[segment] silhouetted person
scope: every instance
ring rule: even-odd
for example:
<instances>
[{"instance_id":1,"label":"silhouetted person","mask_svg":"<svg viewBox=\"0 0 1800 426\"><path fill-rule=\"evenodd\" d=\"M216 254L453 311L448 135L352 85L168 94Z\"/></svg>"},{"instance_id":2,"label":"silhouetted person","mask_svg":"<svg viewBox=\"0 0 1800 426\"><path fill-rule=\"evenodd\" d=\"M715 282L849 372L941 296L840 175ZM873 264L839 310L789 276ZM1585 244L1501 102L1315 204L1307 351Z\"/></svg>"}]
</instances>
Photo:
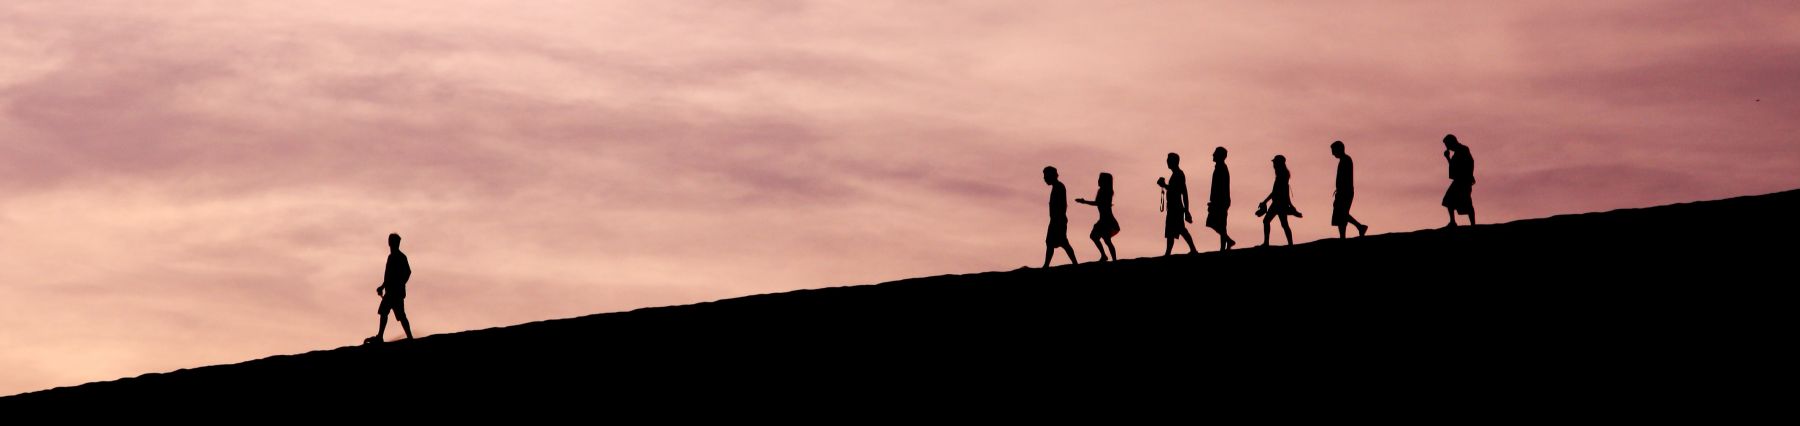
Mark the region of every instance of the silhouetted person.
<instances>
[{"instance_id":1,"label":"silhouetted person","mask_svg":"<svg viewBox=\"0 0 1800 426\"><path fill-rule=\"evenodd\" d=\"M1116 247L1113 247L1112 238L1120 232L1120 226L1112 210L1114 194L1113 187L1113 176L1109 173L1100 173L1098 182L1099 188L1093 201L1077 198L1075 202L1096 206L1099 211L1099 219L1094 225L1089 237L1100 251L1101 263L1109 260L1108 251L1111 250L1110 260L1117 261Z\"/></svg>"},{"instance_id":2,"label":"silhouetted person","mask_svg":"<svg viewBox=\"0 0 1800 426\"><path fill-rule=\"evenodd\" d=\"M402 238L397 234L389 234L388 241L390 250L385 269L383 282L375 291L382 297L378 312L380 319L377 335L365 340L365 343L379 343L383 341L388 318L388 312L392 309L406 334L408 340L413 338L409 321L404 310L404 299L406 295L406 285L410 277L411 271L406 255L398 249Z\"/></svg>"},{"instance_id":3,"label":"silhouetted person","mask_svg":"<svg viewBox=\"0 0 1800 426\"><path fill-rule=\"evenodd\" d=\"M1175 237L1180 237L1186 242L1190 250L1189 254L1198 253L1193 240L1184 223L1192 223L1185 175L1179 167L1180 156L1175 153L1170 153L1167 157L1166 163L1173 174L1166 180L1162 178L1158 178L1158 185L1164 189L1165 232L1166 243L1165 250L1165 257L1171 254Z\"/></svg>"},{"instance_id":4,"label":"silhouetted person","mask_svg":"<svg viewBox=\"0 0 1800 426\"><path fill-rule=\"evenodd\" d=\"M1292 237L1287 216L1304 217L1292 204L1289 182L1290 174L1285 162L1285 156L1277 155L1272 160L1275 171L1275 180L1271 193L1259 205L1257 215L1263 216L1264 234L1264 241L1261 246L1269 246L1270 222L1279 216L1287 241L1287 245L1292 245Z\"/></svg>"},{"instance_id":5,"label":"silhouetted person","mask_svg":"<svg viewBox=\"0 0 1800 426\"><path fill-rule=\"evenodd\" d=\"M1449 218L1448 227L1456 227L1455 216L1459 213L1469 215L1469 225L1476 225L1475 210L1472 201L1472 186L1476 183L1473 175L1474 161L1467 146L1460 143L1452 133L1444 137L1443 142L1446 148L1444 155L1449 164L1449 177L1452 181L1443 198L1442 205L1446 207Z\"/></svg>"},{"instance_id":6,"label":"silhouetted person","mask_svg":"<svg viewBox=\"0 0 1800 426\"><path fill-rule=\"evenodd\" d=\"M1341 238L1346 238L1346 225L1354 225L1358 231L1359 237L1366 235L1368 227L1355 219L1349 212L1354 196L1353 165L1352 158L1346 154L1344 144L1340 141L1334 141L1330 146L1332 155L1339 160L1337 169L1332 218L1330 223L1338 229Z\"/></svg>"},{"instance_id":7,"label":"silhouetted person","mask_svg":"<svg viewBox=\"0 0 1800 426\"><path fill-rule=\"evenodd\" d=\"M1047 247L1043 267L1047 268L1056 248L1063 248L1069 257L1072 265L1078 263L1070 243L1067 238L1067 202L1065 186L1058 180L1057 169L1048 166L1043 169L1044 182L1052 187L1051 197L1049 201L1050 221L1045 242Z\"/></svg>"},{"instance_id":8,"label":"silhouetted person","mask_svg":"<svg viewBox=\"0 0 1800 426\"><path fill-rule=\"evenodd\" d=\"M1221 238L1221 251L1228 250L1235 246L1235 241L1227 235L1227 212L1231 203L1230 192L1230 179L1228 169L1225 163L1228 151L1222 147L1216 147L1213 156L1215 167L1213 174L1207 207L1208 212L1205 222L1205 226L1215 230Z\"/></svg>"}]
</instances>

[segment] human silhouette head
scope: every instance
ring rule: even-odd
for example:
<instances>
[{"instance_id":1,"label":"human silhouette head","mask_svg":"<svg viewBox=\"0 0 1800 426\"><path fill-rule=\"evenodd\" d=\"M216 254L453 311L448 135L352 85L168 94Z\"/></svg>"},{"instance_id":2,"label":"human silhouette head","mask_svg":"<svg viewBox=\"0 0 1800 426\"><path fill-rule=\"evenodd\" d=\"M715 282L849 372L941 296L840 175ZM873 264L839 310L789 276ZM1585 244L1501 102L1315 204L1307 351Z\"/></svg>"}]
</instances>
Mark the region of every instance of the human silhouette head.
<instances>
[{"instance_id":1,"label":"human silhouette head","mask_svg":"<svg viewBox=\"0 0 1800 426\"><path fill-rule=\"evenodd\" d=\"M396 233L391 233L388 237L388 244L392 250L397 250L399 245L401 241L401 237Z\"/></svg>"},{"instance_id":2,"label":"human silhouette head","mask_svg":"<svg viewBox=\"0 0 1800 426\"><path fill-rule=\"evenodd\" d=\"M1109 173L1102 172L1099 176L1099 186L1103 188L1108 188L1112 187L1113 180L1113 176Z\"/></svg>"},{"instance_id":3,"label":"human silhouette head","mask_svg":"<svg viewBox=\"0 0 1800 426\"><path fill-rule=\"evenodd\" d=\"M1223 162L1226 158L1228 153L1226 149L1222 147L1216 147L1213 152L1212 157L1215 162Z\"/></svg>"},{"instance_id":4,"label":"human silhouette head","mask_svg":"<svg viewBox=\"0 0 1800 426\"><path fill-rule=\"evenodd\" d=\"M1056 169L1052 166L1047 166L1043 169L1044 181L1047 184L1053 184L1057 181L1058 173Z\"/></svg>"},{"instance_id":5,"label":"human silhouette head","mask_svg":"<svg viewBox=\"0 0 1800 426\"><path fill-rule=\"evenodd\" d=\"M1272 160L1275 168L1279 171L1285 171L1287 170L1285 157L1282 155L1276 155Z\"/></svg>"},{"instance_id":6,"label":"human silhouette head","mask_svg":"<svg viewBox=\"0 0 1800 426\"><path fill-rule=\"evenodd\" d=\"M1452 134L1448 134L1443 138L1443 142L1447 149L1453 149L1456 147L1461 145L1457 138Z\"/></svg>"},{"instance_id":7,"label":"human silhouette head","mask_svg":"<svg viewBox=\"0 0 1800 426\"><path fill-rule=\"evenodd\" d=\"M1168 167L1172 170L1178 169L1180 158L1178 154L1174 153L1169 153L1166 160Z\"/></svg>"},{"instance_id":8,"label":"human silhouette head","mask_svg":"<svg viewBox=\"0 0 1800 426\"><path fill-rule=\"evenodd\" d=\"M1334 141L1330 146L1333 156L1340 158L1345 156L1345 146L1343 142L1339 141Z\"/></svg>"}]
</instances>

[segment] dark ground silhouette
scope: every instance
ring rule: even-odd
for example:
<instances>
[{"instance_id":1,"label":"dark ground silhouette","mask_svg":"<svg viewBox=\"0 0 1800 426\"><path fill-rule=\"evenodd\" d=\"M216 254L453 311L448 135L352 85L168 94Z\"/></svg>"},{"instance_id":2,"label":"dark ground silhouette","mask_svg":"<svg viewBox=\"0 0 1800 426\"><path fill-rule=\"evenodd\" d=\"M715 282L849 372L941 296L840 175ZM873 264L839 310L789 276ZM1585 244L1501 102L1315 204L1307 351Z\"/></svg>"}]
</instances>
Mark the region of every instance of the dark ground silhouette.
<instances>
[{"instance_id":1,"label":"dark ground silhouette","mask_svg":"<svg viewBox=\"0 0 1800 426\"><path fill-rule=\"evenodd\" d=\"M1620 419L1729 421L1780 401L1790 359L1792 242L1800 239L1800 222L1768 221L1752 232L1723 232L1718 226L1744 217L1800 209L1800 190L1776 194L1688 204L1213 253L896 281L884 284L797 291L430 336L377 346L358 346L76 386L0 399L0 414L75 407L57 419L114 413L142 415L264 408L350 414L382 409L418 418L488 411L604 416L650 411L659 418L780 412L860 419L960 410L1024 417L1294 418L1471 419Z\"/></svg>"}]
</instances>

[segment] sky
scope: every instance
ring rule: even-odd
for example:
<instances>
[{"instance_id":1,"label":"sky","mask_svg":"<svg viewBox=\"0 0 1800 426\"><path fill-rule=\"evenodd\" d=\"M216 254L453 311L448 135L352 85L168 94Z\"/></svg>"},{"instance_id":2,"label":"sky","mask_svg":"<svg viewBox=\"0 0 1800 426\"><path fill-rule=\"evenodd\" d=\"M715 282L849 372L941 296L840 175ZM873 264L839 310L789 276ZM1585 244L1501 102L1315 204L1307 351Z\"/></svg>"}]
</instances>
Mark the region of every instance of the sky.
<instances>
[{"instance_id":1,"label":"sky","mask_svg":"<svg viewBox=\"0 0 1800 426\"><path fill-rule=\"evenodd\" d=\"M1336 236L1328 222L1335 164L1327 145L1342 139L1358 167L1355 215L1378 233L1436 228L1448 221L1439 201L1448 183L1440 138L1454 132L1476 158L1475 204L1482 223L1766 193L1800 187L1800 3L1788 1L1010 1L116 1L8 1L0 3L0 395L350 345L374 332L387 233L400 233L414 272L406 305L416 333L426 335L771 292L1036 266L1042 261L1047 194L1039 169L1056 165L1071 197L1093 197L1098 172L1116 175L1119 255L1130 258L1162 254L1158 178L1167 152L1181 153L1195 200L1206 200L1213 147L1229 148L1234 201L1229 233L1244 246L1262 242L1254 205L1271 189L1273 155L1287 157L1300 218L1291 222L1298 242ZM1085 236L1096 210L1071 203L1069 231L1081 260L1097 258ZM1217 235L1194 226L1202 250L1217 249Z\"/></svg>"}]
</instances>

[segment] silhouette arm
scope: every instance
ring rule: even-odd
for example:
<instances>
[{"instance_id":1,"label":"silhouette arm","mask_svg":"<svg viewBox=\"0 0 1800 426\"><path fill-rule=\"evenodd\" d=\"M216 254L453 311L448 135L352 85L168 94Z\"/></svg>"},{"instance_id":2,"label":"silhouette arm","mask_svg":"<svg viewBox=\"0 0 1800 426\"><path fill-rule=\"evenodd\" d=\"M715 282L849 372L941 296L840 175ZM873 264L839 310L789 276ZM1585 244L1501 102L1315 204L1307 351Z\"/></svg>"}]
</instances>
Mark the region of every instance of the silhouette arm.
<instances>
[{"instance_id":1,"label":"silhouette arm","mask_svg":"<svg viewBox=\"0 0 1800 426\"><path fill-rule=\"evenodd\" d=\"M1193 221L1190 206L1192 205L1187 192L1184 187L1180 194L1181 202L1182 202L1183 216L1185 221L1190 223Z\"/></svg>"},{"instance_id":2,"label":"silhouette arm","mask_svg":"<svg viewBox=\"0 0 1800 426\"><path fill-rule=\"evenodd\" d=\"M1078 199L1073 200L1080 204L1093 205L1097 206L1099 205L1095 202L1086 200L1081 198L1076 198Z\"/></svg>"}]
</instances>

